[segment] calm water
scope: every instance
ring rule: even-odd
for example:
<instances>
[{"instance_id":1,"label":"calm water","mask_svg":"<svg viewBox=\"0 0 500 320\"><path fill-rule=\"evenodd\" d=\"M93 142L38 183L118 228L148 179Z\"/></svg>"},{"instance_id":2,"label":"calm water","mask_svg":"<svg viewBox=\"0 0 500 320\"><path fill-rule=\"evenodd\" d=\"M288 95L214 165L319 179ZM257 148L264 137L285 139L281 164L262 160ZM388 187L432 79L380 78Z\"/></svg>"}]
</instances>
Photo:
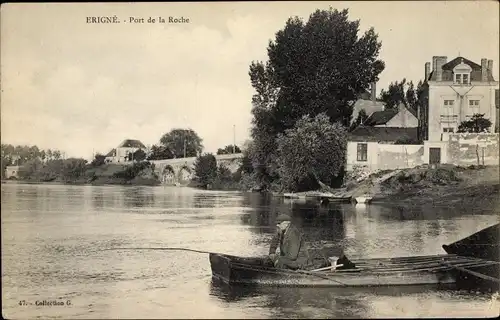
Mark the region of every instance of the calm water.
<instances>
[{"instance_id":1,"label":"calm water","mask_svg":"<svg viewBox=\"0 0 500 320\"><path fill-rule=\"evenodd\" d=\"M372 205L364 208L347 205L332 205L323 209L314 204L299 204L252 194L200 191L186 188L164 187L109 187L3 184L1 188L2 260L2 311L5 318L229 318L328 317L333 318L494 316L499 314L499 300L491 295L429 288L383 289L309 289L271 288L258 291L241 288L231 290L212 282L208 256L204 254L166 251L107 251L102 249L121 247L183 247L248 256L266 254L276 213L285 212L302 216L302 225L311 244L342 246L349 257L384 257L444 253L440 245L452 242L499 221L498 211L499 203L484 203L480 201L443 208L424 207L403 210ZM70 306L52 306L18 305L21 300L31 303L45 300L72 301Z\"/></svg>"}]
</instances>

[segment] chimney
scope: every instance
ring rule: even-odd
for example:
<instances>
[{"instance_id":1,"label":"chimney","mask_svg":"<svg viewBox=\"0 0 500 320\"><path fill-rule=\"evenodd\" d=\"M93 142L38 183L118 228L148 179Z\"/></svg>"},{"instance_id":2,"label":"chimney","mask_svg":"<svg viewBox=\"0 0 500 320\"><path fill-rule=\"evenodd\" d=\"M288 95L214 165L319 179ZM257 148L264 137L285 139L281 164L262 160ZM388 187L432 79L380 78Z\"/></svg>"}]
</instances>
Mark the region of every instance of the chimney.
<instances>
[{"instance_id":1,"label":"chimney","mask_svg":"<svg viewBox=\"0 0 500 320\"><path fill-rule=\"evenodd\" d=\"M445 56L439 56L434 58L436 58L436 81L442 81L442 76L443 72L442 68L445 63L446 65L447 59L447 57Z\"/></svg>"},{"instance_id":2,"label":"chimney","mask_svg":"<svg viewBox=\"0 0 500 320\"><path fill-rule=\"evenodd\" d=\"M488 80L487 66L488 60L486 58L482 58L481 61L481 81L483 82L487 82Z\"/></svg>"},{"instance_id":3,"label":"chimney","mask_svg":"<svg viewBox=\"0 0 500 320\"><path fill-rule=\"evenodd\" d=\"M430 62L426 62L425 65L425 77L424 82L427 82L429 80L430 70Z\"/></svg>"},{"instance_id":4,"label":"chimney","mask_svg":"<svg viewBox=\"0 0 500 320\"><path fill-rule=\"evenodd\" d=\"M372 82L371 85L371 99L373 104L377 103L376 102L376 82Z\"/></svg>"},{"instance_id":5,"label":"chimney","mask_svg":"<svg viewBox=\"0 0 500 320\"><path fill-rule=\"evenodd\" d=\"M432 65L433 71L436 71L437 69L437 61L439 57L437 56L433 56Z\"/></svg>"},{"instance_id":6,"label":"chimney","mask_svg":"<svg viewBox=\"0 0 500 320\"><path fill-rule=\"evenodd\" d=\"M488 60L487 69L488 67L488 74L491 78L493 74L493 60Z\"/></svg>"}]
</instances>

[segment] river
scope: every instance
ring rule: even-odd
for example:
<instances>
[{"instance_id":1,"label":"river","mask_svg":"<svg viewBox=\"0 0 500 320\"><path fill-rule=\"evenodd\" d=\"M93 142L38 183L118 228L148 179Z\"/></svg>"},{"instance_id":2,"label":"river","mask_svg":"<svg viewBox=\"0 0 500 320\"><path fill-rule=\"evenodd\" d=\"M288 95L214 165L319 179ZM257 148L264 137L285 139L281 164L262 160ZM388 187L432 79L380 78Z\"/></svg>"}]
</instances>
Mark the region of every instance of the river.
<instances>
[{"instance_id":1,"label":"river","mask_svg":"<svg viewBox=\"0 0 500 320\"><path fill-rule=\"evenodd\" d=\"M309 240L342 246L349 257L386 257L445 253L441 247L499 221L498 211L499 203L471 203L455 207L400 208L375 205L359 207L348 204L320 207L313 203L296 203L260 195L231 192L204 191L179 187L134 187L1 184L2 263L2 311L4 318L286 318L341 318L498 316L499 300L490 294L431 288L353 289L270 288L261 290L229 289L212 282L208 254L169 251L103 250L118 247L182 247L247 256L267 254L277 212L302 216L302 228ZM62 301L62 306L37 305L45 301Z\"/></svg>"}]
</instances>

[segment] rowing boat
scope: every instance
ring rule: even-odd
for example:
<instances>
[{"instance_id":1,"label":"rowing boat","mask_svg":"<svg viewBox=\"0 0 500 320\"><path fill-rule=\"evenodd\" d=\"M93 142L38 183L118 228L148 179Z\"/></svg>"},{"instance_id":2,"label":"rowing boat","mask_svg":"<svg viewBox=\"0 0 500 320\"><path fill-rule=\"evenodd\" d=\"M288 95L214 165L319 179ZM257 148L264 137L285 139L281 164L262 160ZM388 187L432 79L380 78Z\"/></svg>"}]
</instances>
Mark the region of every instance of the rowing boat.
<instances>
[{"instance_id":1,"label":"rowing boat","mask_svg":"<svg viewBox=\"0 0 500 320\"><path fill-rule=\"evenodd\" d=\"M498 262L495 264L491 264L475 266L466 268L458 267L454 275L463 288L478 288L482 290L486 289L493 290L499 290L500 278L500 265L499 260L500 250L499 246L500 224L496 224L481 230L469 236L447 245L442 246L447 253L474 258L485 259L491 261Z\"/></svg>"},{"instance_id":2,"label":"rowing boat","mask_svg":"<svg viewBox=\"0 0 500 320\"><path fill-rule=\"evenodd\" d=\"M441 246L447 253L484 259L494 261L500 261L499 256L500 250L499 245L500 223L481 230L467 237L450 244Z\"/></svg>"},{"instance_id":3,"label":"rowing boat","mask_svg":"<svg viewBox=\"0 0 500 320\"><path fill-rule=\"evenodd\" d=\"M231 285L238 284L264 286L311 287L362 287L412 285L449 284L456 282L456 271L454 267L476 267L496 264L496 262L470 257L459 256L454 254L406 257L361 259L353 260L355 268L319 271L293 270L274 268L268 259L260 257L251 257L247 258L221 254L211 253L210 258L211 267L213 277L222 282Z\"/></svg>"}]
</instances>

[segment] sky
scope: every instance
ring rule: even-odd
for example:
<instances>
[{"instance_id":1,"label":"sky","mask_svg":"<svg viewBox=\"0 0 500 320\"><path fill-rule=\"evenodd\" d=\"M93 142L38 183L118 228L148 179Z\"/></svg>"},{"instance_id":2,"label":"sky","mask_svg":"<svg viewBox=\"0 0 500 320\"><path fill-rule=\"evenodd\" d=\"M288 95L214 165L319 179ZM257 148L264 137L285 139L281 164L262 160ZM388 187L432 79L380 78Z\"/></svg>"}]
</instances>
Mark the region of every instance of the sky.
<instances>
[{"instance_id":1,"label":"sky","mask_svg":"<svg viewBox=\"0 0 500 320\"><path fill-rule=\"evenodd\" d=\"M460 55L480 64L481 57L494 60L494 76L497 81L500 60L499 45L499 6L497 1L333 2L263 2L159 3L5 4L1 6L1 143L36 145L41 148L60 149L69 157L91 158L93 153L106 153L126 139L138 139L147 145L157 144L161 136L174 128L191 128L202 138L205 152L214 152L219 148L233 143L233 129L236 144L240 145L249 138L251 99L254 92L248 76L249 64L255 60L267 61L267 44L290 16L299 16L306 20L313 11L330 7L341 9L348 8L350 20L359 19L361 33L373 26L383 44L379 57L387 64L376 87L378 92L391 82L405 78L416 82L423 78L425 62L432 62L432 56L447 56L449 61ZM93 16L115 16L122 22L118 24L88 24L85 18ZM189 19L189 24L157 23L160 16L166 19L173 17ZM144 18L145 23L130 23L130 18ZM156 23L146 23L149 17L156 18Z\"/></svg>"}]
</instances>

